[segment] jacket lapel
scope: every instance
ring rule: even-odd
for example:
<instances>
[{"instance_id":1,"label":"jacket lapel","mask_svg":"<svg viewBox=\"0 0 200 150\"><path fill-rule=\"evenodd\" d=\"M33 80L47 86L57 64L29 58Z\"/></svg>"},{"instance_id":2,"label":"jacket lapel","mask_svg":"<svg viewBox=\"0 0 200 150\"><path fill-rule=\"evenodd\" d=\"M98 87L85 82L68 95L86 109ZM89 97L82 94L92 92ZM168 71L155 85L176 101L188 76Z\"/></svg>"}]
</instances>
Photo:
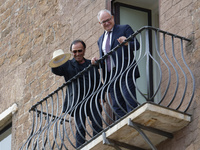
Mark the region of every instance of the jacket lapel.
<instances>
[{"instance_id":1,"label":"jacket lapel","mask_svg":"<svg viewBox=\"0 0 200 150\"><path fill-rule=\"evenodd\" d=\"M105 30L104 32L100 39L99 43L100 45L99 44L100 50L101 54L100 52L100 57L103 57L104 54L102 48L103 41L105 33Z\"/></svg>"},{"instance_id":2,"label":"jacket lapel","mask_svg":"<svg viewBox=\"0 0 200 150\"><path fill-rule=\"evenodd\" d=\"M72 65L75 69L78 74L79 71L78 62L74 59L76 58L73 58L72 61Z\"/></svg>"}]
</instances>

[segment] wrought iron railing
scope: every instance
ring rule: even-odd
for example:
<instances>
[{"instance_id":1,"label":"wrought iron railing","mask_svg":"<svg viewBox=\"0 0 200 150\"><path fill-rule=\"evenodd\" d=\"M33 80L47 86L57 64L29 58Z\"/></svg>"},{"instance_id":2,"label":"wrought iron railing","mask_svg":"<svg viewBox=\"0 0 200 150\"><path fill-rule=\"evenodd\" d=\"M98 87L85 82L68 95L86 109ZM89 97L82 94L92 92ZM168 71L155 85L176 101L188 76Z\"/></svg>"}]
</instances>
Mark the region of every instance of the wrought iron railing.
<instances>
[{"instance_id":1,"label":"wrought iron railing","mask_svg":"<svg viewBox=\"0 0 200 150\"><path fill-rule=\"evenodd\" d=\"M150 101L163 106L186 113L190 107L194 96L195 86L195 81L192 73L187 64L185 59L188 46L190 44L190 40L186 38L151 27L143 27L137 31L121 44L116 47L108 54L101 58L97 62L100 74L100 79L94 70L97 66L90 65L66 83L31 107L30 111L33 115L32 130L26 142L22 145L21 149L77 149L76 144L76 132L80 133L78 126L81 123L86 134L86 136L78 134L87 142L94 138L98 132L115 124L116 122L115 116L118 115L112 107L112 100L109 95L109 89L112 84L116 85L116 81L119 81L119 86L123 78L125 79L128 91L131 93L129 89L129 83L127 79L128 74L132 74L132 79L136 88L137 98L131 96L138 105L138 106L146 102ZM107 60L106 58L112 54L117 55L116 51L118 48L123 47L126 42L130 42L133 38L138 40L140 44L140 48L138 50L133 52L135 57L132 59L124 60L120 61L122 66L124 65L124 61L127 61L125 66L120 70L118 69L119 63L118 65L119 60L116 60L115 65L115 70L111 70L112 77L108 78L106 70L103 76L103 65L107 65ZM66 105L67 107L63 113L65 97L69 97L70 93L74 95ZM139 66L140 76L137 80L134 78L135 68ZM99 131L94 128L87 113L90 113ZM103 126L100 125L96 118L97 116L101 119ZM77 118L81 118L79 124L77 124ZM80 84L83 84L84 88L80 89ZM86 124L84 124L84 118L86 115ZM124 55L124 49L122 49L122 55ZM127 48L130 50L130 43ZM99 101L100 99L101 106L99 107ZM116 90L114 85L114 91ZM85 86L87 83L88 87ZM69 90L71 87L72 91Z\"/></svg>"}]
</instances>

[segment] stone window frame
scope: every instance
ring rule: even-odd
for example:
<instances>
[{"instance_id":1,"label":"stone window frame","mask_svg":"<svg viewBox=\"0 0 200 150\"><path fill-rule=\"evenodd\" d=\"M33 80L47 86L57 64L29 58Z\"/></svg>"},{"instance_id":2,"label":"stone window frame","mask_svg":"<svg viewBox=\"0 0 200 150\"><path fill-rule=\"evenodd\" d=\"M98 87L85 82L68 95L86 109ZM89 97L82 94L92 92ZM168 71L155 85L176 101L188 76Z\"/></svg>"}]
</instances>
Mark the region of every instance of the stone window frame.
<instances>
[{"instance_id":1,"label":"stone window frame","mask_svg":"<svg viewBox=\"0 0 200 150\"><path fill-rule=\"evenodd\" d=\"M0 114L0 131L3 129L12 122L12 115L16 113L18 109L18 107L16 103L14 103L14 104L1 113Z\"/></svg>"}]
</instances>

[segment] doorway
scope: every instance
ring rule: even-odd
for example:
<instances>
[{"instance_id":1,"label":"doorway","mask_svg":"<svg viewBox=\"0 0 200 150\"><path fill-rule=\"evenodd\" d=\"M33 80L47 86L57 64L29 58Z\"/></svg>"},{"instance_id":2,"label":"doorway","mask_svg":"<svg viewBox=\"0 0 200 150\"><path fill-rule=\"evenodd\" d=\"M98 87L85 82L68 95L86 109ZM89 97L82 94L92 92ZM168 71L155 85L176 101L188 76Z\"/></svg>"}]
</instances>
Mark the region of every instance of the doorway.
<instances>
[{"instance_id":1,"label":"doorway","mask_svg":"<svg viewBox=\"0 0 200 150\"><path fill-rule=\"evenodd\" d=\"M158 0L152 0L148 1L140 0L140 4L135 2L137 1L136 0L132 0L131 2L127 0L115 0L117 1L113 1L112 7L112 11L114 15L116 24L129 24L132 28L135 31L145 26L154 26L154 27L158 28ZM150 60L149 70L148 75L149 73L150 85L150 89L147 89L146 83L147 83L146 73L146 68L145 63L146 65L146 61L145 59L139 64L138 64L141 77L137 79L137 85L139 89L143 94L147 96L147 91L149 90L151 96L153 93L153 89L154 89L153 85L157 82L154 76L156 76L156 70L154 70L153 66L151 61ZM147 101L146 100L137 90L136 90L137 99L141 104ZM152 50L152 48L155 45L151 44L155 42L151 41L151 34L150 32L149 41L149 49ZM145 40L142 40L142 43L139 44L145 46ZM150 6L149 2L152 2L151 8ZM142 39L145 39L145 35L143 35ZM144 55L145 51L142 51L142 55ZM152 54L154 52L150 51L151 55ZM137 57L139 52L137 52L137 54L136 59ZM145 2L149 4L144 4ZM154 3L157 2L157 5ZM154 99L151 100L154 101ZM138 36L137 39L139 38Z\"/></svg>"}]
</instances>

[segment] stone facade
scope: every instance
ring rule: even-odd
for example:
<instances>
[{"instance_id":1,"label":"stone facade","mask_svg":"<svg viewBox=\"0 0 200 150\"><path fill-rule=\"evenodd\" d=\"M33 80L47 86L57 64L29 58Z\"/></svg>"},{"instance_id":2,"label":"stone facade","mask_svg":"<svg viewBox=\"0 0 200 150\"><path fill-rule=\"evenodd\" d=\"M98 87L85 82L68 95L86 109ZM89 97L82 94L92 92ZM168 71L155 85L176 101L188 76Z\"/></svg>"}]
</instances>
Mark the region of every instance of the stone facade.
<instances>
[{"instance_id":1,"label":"stone facade","mask_svg":"<svg viewBox=\"0 0 200 150\"><path fill-rule=\"evenodd\" d=\"M18 104L18 111L12 116L12 150L19 149L29 136L31 130L32 118L30 111L31 106L63 84L63 79L52 74L48 64L52 56L53 51L60 48L68 53L70 44L73 40L79 38L85 41L87 46L85 58L90 58L93 56L98 56L97 40L103 31L98 23L96 16L99 10L105 8L106 0L0 0L0 74L1 78L0 83L0 114L14 103ZM199 99L200 95L200 81L199 77L200 57L200 1L196 0L159 0L159 11L160 29L186 37L192 40L187 50L185 58L190 68L194 74L196 82L196 90L194 100L189 111L192 115L192 122L185 128L174 135L174 138L161 143L158 147L159 150L196 150L200 149L200 103Z\"/></svg>"},{"instance_id":2,"label":"stone facade","mask_svg":"<svg viewBox=\"0 0 200 150\"><path fill-rule=\"evenodd\" d=\"M185 53L185 57L186 61L193 73L195 78L196 84L196 89L193 103L190 108L188 112L192 114L192 120L190 124L185 128L178 132L174 134L174 138L161 143L158 147L159 150L200 150L200 119L198 114L200 114L200 107L199 96L200 86L199 88L200 82L199 76L200 56L200 49L199 42L200 38L199 34L200 30L200 16L199 18L200 10L200 1L196 0L160 0L159 9L160 28L163 30L191 39L191 42L187 46L187 51L183 53Z\"/></svg>"},{"instance_id":3,"label":"stone facade","mask_svg":"<svg viewBox=\"0 0 200 150\"><path fill-rule=\"evenodd\" d=\"M62 49L66 52L69 52L70 43L75 39L79 38L85 41L87 46L85 58L90 58L95 55L98 56L98 52L97 39L103 31L99 25L96 17L99 10L105 8L105 0L59 0L2 0L0 2L0 74L1 78L0 85L0 114L14 103L17 103L18 109L17 113L13 115L12 122L12 149L19 149L29 136L31 129L32 116L29 112L31 106L63 84L64 80L52 74L48 64L52 57L52 54L55 49Z\"/></svg>"}]
</instances>

